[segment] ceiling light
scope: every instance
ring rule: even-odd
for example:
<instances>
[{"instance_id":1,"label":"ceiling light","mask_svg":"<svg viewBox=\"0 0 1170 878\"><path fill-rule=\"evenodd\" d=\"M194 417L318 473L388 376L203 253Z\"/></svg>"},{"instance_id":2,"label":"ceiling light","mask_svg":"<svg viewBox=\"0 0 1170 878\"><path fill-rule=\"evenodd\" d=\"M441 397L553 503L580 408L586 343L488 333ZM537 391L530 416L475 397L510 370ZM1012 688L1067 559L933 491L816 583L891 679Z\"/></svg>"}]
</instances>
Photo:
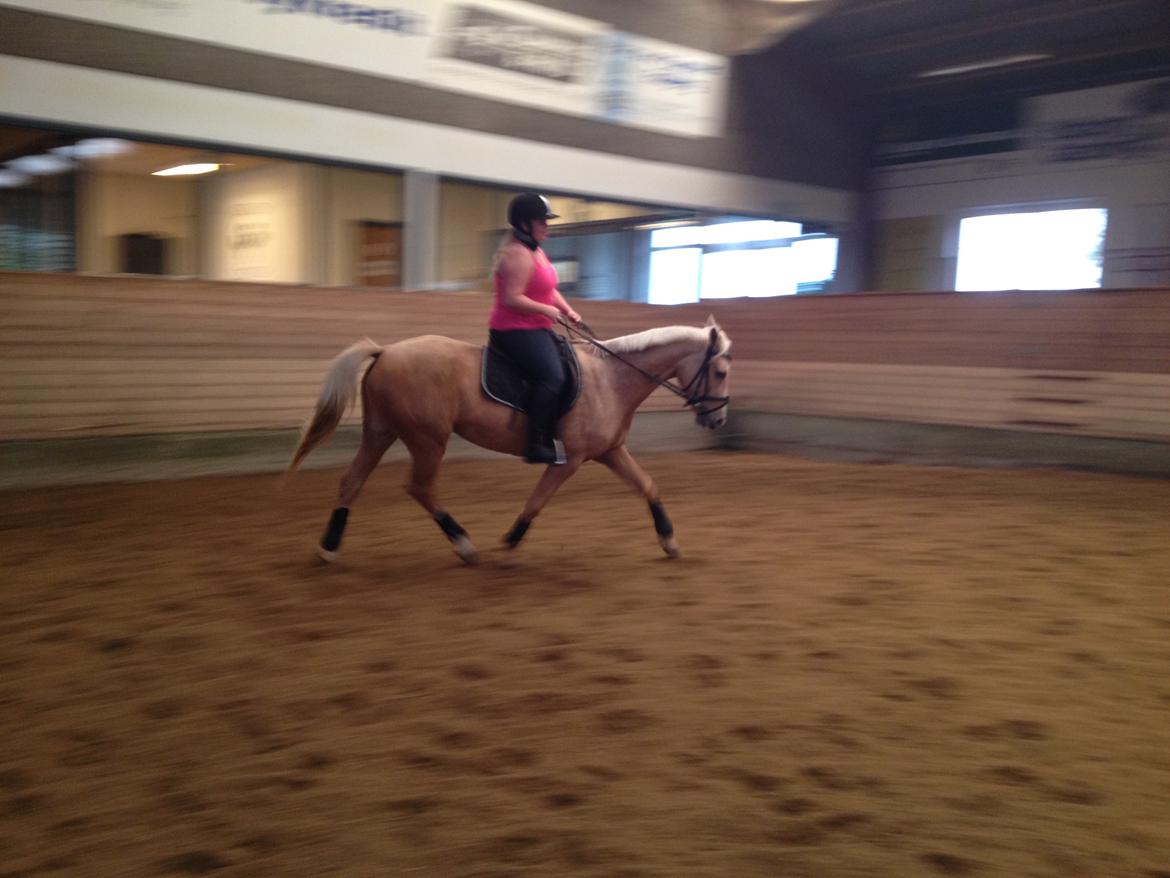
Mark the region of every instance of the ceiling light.
<instances>
[{"instance_id":1,"label":"ceiling light","mask_svg":"<svg viewBox=\"0 0 1170 878\"><path fill-rule=\"evenodd\" d=\"M68 157L83 159L113 156L125 153L132 150L135 146L132 142L117 138L89 138L70 145L55 148L50 151L55 154Z\"/></svg>"},{"instance_id":2,"label":"ceiling light","mask_svg":"<svg viewBox=\"0 0 1170 878\"><path fill-rule=\"evenodd\" d=\"M32 175L39 175L60 173L69 170L73 167L73 163L63 157L47 154L21 156L6 162L7 167L23 174Z\"/></svg>"},{"instance_id":3,"label":"ceiling light","mask_svg":"<svg viewBox=\"0 0 1170 878\"><path fill-rule=\"evenodd\" d=\"M153 175L159 176L201 175L217 171L221 166L219 163L194 163L179 165L153 172Z\"/></svg>"},{"instance_id":4,"label":"ceiling light","mask_svg":"<svg viewBox=\"0 0 1170 878\"><path fill-rule=\"evenodd\" d=\"M935 69L916 74L918 78L926 78L962 74L982 70L1024 63L1052 58L1052 54L1038 53L1032 53L1003 57L960 65Z\"/></svg>"},{"instance_id":5,"label":"ceiling light","mask_svg":"<svg viewBox=\"0 0 1170 878\"><path fill-rule=\"evenodd\" d=\"M27 175L10 170L0 169L0 188L12 188L24 185L29 179Z\"/></svg>"},{"instance_id":6,"label":"ceiling light","mask_svg":"<svg viewBox=\"0 0 1170 878\"><path fill-rule=\"evenodd\" d=\"M667 220L636 225L634 228L639 231L648 230L653 230L693 225L697 222L692 219L681 219L679 220Z\"/></svg>"}]
</instances>

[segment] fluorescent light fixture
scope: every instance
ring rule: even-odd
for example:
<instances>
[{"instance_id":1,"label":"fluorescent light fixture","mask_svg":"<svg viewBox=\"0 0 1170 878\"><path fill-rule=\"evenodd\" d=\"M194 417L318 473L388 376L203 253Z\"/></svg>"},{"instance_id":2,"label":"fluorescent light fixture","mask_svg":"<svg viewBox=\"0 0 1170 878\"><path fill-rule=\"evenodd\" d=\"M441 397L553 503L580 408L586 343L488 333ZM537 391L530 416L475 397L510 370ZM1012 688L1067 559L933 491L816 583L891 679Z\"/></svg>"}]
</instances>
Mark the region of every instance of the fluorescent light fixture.
<instances>
[{"instance_id":1,"label":"fluorescent light fixture","mask_svg":"<svg viewBox=\"0 0 1170 878\"><path fill-rule=\"evenodd\" d=\"M0 188L12 188L22 186L28 181L29 177L25 175L12 170L0 169Z\"/></svg>"},{"instance_id":2,"label":"fluorescent light fixture","mask_svg":"<svg viewBox=\"0 0 1170 878\"><path fill-rule=\"evenodd\" d=\"M152 175L159 176L200 175L217 171L222 166L217 163L193 163L187 164L179 165L153 172Z\"/></svg>"},{"instance_id":3,"label":"fluorescent light fixture","mask_svg":"<svg viewBox=\"0 0 1170 878\"><path fill-rule=\"evenodd\" d=\"M640 231L687 226L696 224L694 220L688 219L682 219L680 220L668 220L637 225L633 228Z\"/></svg>"},{"instance_id":4,"label":"fluorescent light fixture","mask_svg":"<svg viewBox=\"0 0 1170 878\"><path fill-rule=\"evenodd\" d=\"M1052 58L1052 54L1042 53L1030 53L997 58L925 71L917 74L917 78L925 78L955 75L988 69L1030 62Z\"/></svg>"},{"instance_id":5,"label":"fluorescent light fixture","mask_svg":"<svg viewBox=\"0 0 1170 878\"><path fill-rule=\"evenodd\" d=\"M50 151L56 155L80 159L98 158L119 155L134 149L134 144L129 141L117 138L88 138L71 145L54 148Z\"/></svg>"},{"instance_id":6,"label":"fluorescent light fixture","mask_svg":"<svg viewBox=\"0 0 1170 878\"><path fill-rule=\"evenodd\" d=\"M63 157L47 154L21 156L6 162L8 168L27 175L42 175L60 173L73 168L73 163Z\"/></svg>"}]
</instances>

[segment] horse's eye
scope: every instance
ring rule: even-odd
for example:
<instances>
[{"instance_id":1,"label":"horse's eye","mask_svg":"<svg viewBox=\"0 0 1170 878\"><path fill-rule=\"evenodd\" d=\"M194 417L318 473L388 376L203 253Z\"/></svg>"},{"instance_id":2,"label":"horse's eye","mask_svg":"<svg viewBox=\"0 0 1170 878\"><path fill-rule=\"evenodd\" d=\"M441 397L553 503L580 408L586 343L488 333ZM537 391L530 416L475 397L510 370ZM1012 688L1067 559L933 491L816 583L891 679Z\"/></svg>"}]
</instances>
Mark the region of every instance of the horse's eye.
<instances>
[{"instance_id":1,"label":"horse's eye","mask_svg":"<svg viewBox=\"0 0 1170 878\"><path fill-rule=\"evenodd\" d=\"M728 372L721 370L716 370L714 374L717 380L722 380L726 379Z\"/></svg>"}]
</instances>

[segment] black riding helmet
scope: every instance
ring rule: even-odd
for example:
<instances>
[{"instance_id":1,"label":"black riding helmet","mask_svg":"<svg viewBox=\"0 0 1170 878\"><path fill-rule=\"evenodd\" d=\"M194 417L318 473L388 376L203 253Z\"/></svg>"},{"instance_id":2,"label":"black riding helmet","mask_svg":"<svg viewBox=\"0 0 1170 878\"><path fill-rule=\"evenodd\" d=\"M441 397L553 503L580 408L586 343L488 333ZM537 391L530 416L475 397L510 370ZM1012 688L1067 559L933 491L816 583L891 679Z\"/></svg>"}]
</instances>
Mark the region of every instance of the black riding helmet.
<instances>
[{"instance_id":1,"label":"black riding helmet","mask_svg":"<svg viewBox=\"0 0 1170 878\"><path fill-rule=\"evenodd\" d=\"M552 210L548 201L544 196L531 192L526 192L514 197L509 204L508 211L508 222L515 229L525 232L530 232L531 228L530 223L537 219L551 219L559 217Z\"/></svg>"}]
</instances>

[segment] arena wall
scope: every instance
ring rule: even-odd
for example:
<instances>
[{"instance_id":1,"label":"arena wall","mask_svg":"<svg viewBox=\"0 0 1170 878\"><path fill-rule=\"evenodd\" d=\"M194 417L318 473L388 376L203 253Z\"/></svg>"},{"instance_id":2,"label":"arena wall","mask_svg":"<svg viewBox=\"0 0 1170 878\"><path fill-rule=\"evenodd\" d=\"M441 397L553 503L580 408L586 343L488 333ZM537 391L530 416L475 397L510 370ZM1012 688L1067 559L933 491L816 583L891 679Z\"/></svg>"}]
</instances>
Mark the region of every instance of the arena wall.
<instances>
[{"instance_id":1,"label":"arena wall","mask_svg":"<svg viewBox=\"0 0 1170 878\"><path fill-rule=\"evenodd\" d=\"M803 444L818 444L809 424L835 425L854 437L853 446L863 448L875 425L919 425L984 431L1033 445L1080 438L1140 443L1170 463L1170 289L1115 291L828 295L760 300L740 299L667 308L623 302L586 302L587 319L603 338L675 323L700 324L711 311L734 339L733 412L729 443L749 446L804 430ZM489 298L485 292L419 293L132 278L1 273L0 441L7 456L35 445L60 448L62 441L293 433L313 407L327 362L346 345L366 335L384 343L431 332L482 343ZM645 404L638 421L656 423L654 443L712 441L666 391L656 391Z\"/></svg>"}]
</instances>

